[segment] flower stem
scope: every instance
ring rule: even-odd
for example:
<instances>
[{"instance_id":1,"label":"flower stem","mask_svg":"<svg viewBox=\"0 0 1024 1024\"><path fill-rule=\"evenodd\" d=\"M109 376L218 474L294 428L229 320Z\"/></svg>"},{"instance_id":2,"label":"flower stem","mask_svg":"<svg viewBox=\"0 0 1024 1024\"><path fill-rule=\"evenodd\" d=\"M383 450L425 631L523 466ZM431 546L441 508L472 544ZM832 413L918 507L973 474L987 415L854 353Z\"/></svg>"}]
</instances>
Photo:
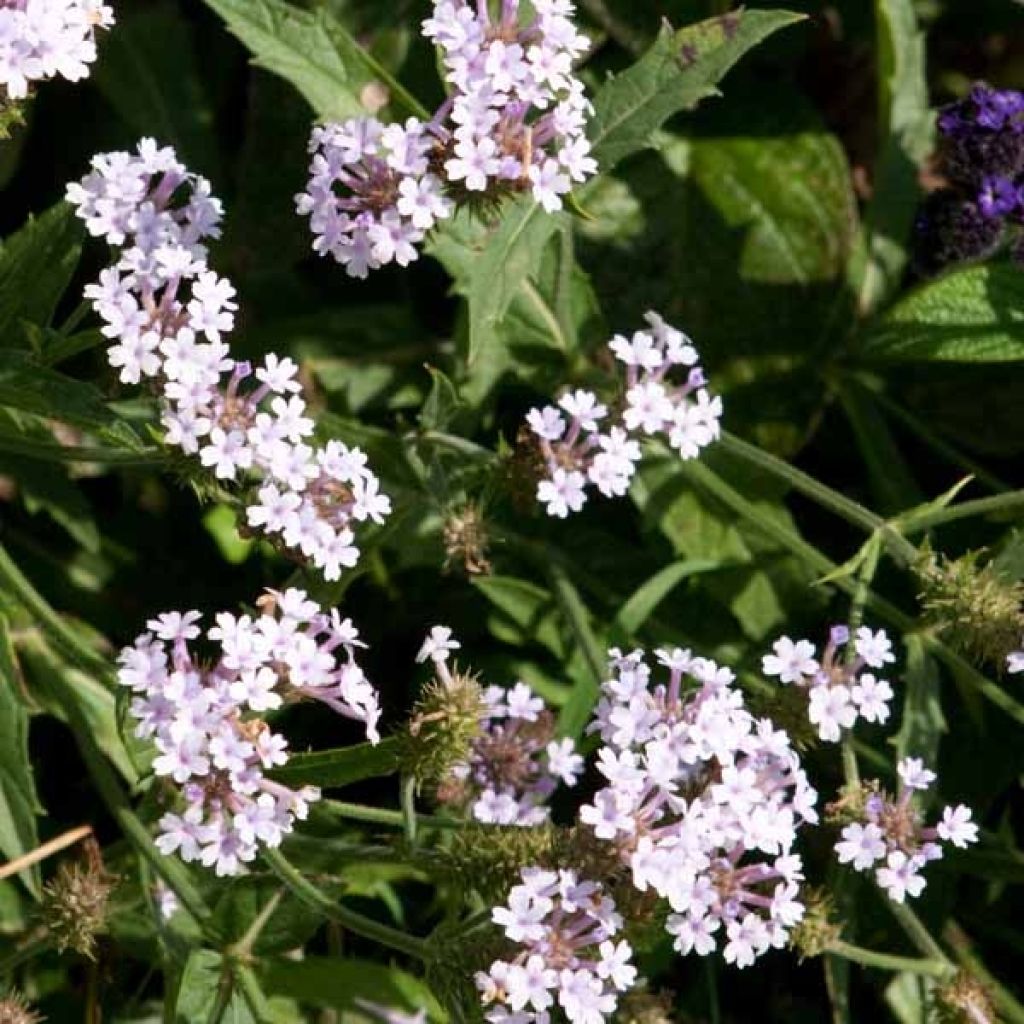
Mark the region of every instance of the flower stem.
<instances>
[{"instance_id":1,"label":"flower stem","mask_svg":"<svg viewBox=\"0 0 1024 1024\"><path fill-rule=\"evenodd\" d=\"M421 960L429 959L428 944L422 939L399 931L356 912L333 900L311 883L276 849L263 849L261 854L266 863L299 900L356 934Z\"/></svg>"},{"instance_id":2,"label":"flower stem","mask_svg":"<svg viewBox=\"0 0 1024 1024\"><path fill-rule=\"evenodd\" d=\"M1002 513L1024 511L1024 490L1017 490L938 509L924 510L917 514L909 516L902 522L901 528L908 532L920 532L961 519L995 513Z\"/></svg>"},{"instance_id":3,"label":"flower stem","mask_svg":"<svg viewBox=\"0 0 1024 1024\"><path fill-rule=\"evenodd\" d=\"M896 972L909 972L939 978L948 977L956 971L948 961L931 958L912 958L870 950L837 939L828 948L829 954L841 957L864 966Z\"/></svg>"},{"instance_id":4,"label":"flower stem","mask_svg":"<svg viewBox=\"0 0 1024 1024\"><path fill-rule=\"evenodd\" d=\"M417 833L417 826L418 822L415 807L416 780L414 775L409 775L402 780L401 787L401 801L402 809L401 813L406 839L410 846L415 846Z\"/></svg>"},{"instance_id":5,"label":"flower stem","mask_svg":"<svg viewBox=\"0 0 1024 1024\"><path fill-rule=\"evenodd\" d=\"M951 961L943 950L914 911L908 906L886 898L885 903L904 931L921 953L932 960L941 962L948 969L952 968Z\"/></svg>"}]
</instances>

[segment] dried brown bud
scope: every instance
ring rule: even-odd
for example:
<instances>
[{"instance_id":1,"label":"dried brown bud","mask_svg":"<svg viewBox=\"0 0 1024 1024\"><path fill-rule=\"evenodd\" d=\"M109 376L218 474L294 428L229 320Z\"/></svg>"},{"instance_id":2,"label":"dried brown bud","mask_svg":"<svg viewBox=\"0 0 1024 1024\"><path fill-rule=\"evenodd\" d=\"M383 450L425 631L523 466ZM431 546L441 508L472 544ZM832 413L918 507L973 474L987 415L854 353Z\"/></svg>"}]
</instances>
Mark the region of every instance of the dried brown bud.
<instances>
[{"instance_id":1,"label":"dried brown bud","mask_svg":"<svg viewBox=\"0 0 1024 1024\"><path fill-rule=\"evenodd\" d=\"M950 981L934 990L933 998L936 1020L941 1024L997 1024L999 1019L986 990L978 980L966 971L961 971Z\"/></svg>"},{"instance_id":2,"label":"dried brown bud","mask_svg":"<svg viewBox=\"0 0 1024 1024\"><path fill-rule=\"evenodd\" d=\"M45 1019L31 1008L23 996L19 993L14 992L9 994L0 1001L0 1024L40 1024Z\"/></svg>"},{"instance_id":3,"label":"dried brown bud","mask_svg":"<svg viewBox=\"0 0 1024 1024\"><path fill-rule=\"evenodd\" d=\"M450 512L444 523L443 538L446 553L445 570L449 571L459 564L468 575L486 575L491 573L492 567L488 557L489 538L481 509L477 504L469 502L460 509Z\"/></svg>"}]
</instances>

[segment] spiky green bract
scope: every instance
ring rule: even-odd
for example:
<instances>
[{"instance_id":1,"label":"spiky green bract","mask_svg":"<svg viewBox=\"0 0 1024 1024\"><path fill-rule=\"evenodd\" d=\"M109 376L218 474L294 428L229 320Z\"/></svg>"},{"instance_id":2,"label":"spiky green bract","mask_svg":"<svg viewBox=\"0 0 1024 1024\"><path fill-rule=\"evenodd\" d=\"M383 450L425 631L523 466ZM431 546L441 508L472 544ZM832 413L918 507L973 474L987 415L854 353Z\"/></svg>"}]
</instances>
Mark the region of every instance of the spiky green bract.
<instances>
[{"instance_id":1,"label":"spiky green bract","mask_svg":"<svg viewBox=\"0 0 1024 1024\"><path fill-rule=\"evenodd\" d=\"M805 905L805 913L803 918L790 933L789 944L797 953L801 961L820 956L827 952L840 938L840 929L833 919L834 908L831 899L823 889L812 888L806 890L801 894Z\"/></svg>"},{"instance_id":2,"label":"spiky green bract","mask_svg":"<svg viewBox=\"0 0 1024 1024\"><path fill-rule=\"evenodd\" d=\"M988 661L1002 669L1009 653L1018 648L1024 628L1021 606L1024 595L1024 584L1005 579L991 560L983 564L984 552L970 552L956 559L949 559L926 550L914 568L921 588L919 598L926 621L938 628L946 641L970 656Z\"/></svg>"},{"instance_id":3,"label":"spiky green bract","mask_svg":"<svg viewBox=\"0 0 1024 1024\"><path fill-rule=\"evenodd\" d=\"M426 685L401 736L399 760L404 774L415 779L418 788L425 787L435 793L448 782L452 767L467 760L472 743L480 734L482 717L485 710L481 688L476 677L455 670L449 683L436 678Z\"/></svg>"},{"instance_id":4,"label":"spiky green bract","mask_svg":"<svg viewBox=\"0 0 1024 1024\"><path fill-rule=\"evenodd\" d=\"M426 982L448 1011L454 1024L477 1024L483 1020L480 998L474 982L476 972L486 969L507 950L507 942L498 930L488 923L468 931L459 921L437 929L431 937L432 956L425 964Z\"/></svg>"},{"instance_id":5,"label":"spiky green bract","mask_svg":"<svg viewBox=\"0 0 1024 1024\"><path fill-rule=\"evenodd\" d=\"M30 1007L25 998L20 993L12 992L0 1000L0 1024L40 1024L45 1019Z\"/></svg>"}]
</instances>

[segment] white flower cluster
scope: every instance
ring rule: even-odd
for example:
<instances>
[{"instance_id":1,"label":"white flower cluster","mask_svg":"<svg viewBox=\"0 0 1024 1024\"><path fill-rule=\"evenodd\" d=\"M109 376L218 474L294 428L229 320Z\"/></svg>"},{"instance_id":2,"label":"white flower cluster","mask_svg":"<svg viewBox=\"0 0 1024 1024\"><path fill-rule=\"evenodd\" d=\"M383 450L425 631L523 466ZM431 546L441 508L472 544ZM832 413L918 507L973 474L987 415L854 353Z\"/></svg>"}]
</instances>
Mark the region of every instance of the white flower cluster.
<instances>
[{"instance_id":1,"label":"white flower cluster","mask_svg":"<svg viewBox=\"0 0 1024 1024\"><path fill-rule=\"evenodd\" d=\"M11 99L21 99L27 96L31 83L60 76L74 83L86 78L97 55L96 28L108 28L114 24L113 8L99 0L0 0L0 92L5 91Z\"/></svg>"},{"instance_id":2,"label":"white flower cluster","mask_svg":"<svg viewBox=\"0 0 1024 1024\"><path fill-rule=\"evenodd\" d=\"M280 708L286 700L317 700L345 717L364 723L368 739L377 743L379 710L376 692L355 660L355 650L362 645L353 624L333 610L327 615L302 590L268 591L259 616L220 613L205 636L220 649L216 660L198 659L188 648L200 635L200 612L167 612L148 622L148 631L120 653L118 681L135 692L130 707L138 737L153 739L157 752L152 766L157 776L170 779L179 786L186 806L182 814L168 813L162 817L157 845L166 855L179 851L183 859L214 867L218 875L236 874L255 857L261 843L274 848L320 794L313 786L294 791L266 777L265 772L288 761L287 740L271 730L260 714Z\"/></svg>"},{"instance_id":3,"label":"white flower cluster","mask_svg":"<svg viewBox=\"0 0 1024 1024\"><path fill-rule=\"evenodd\" d=\"M492 1024L548 1024L551 1010L557 1004L570 1024L601 1024L617 1007L618 995L634 985L637 973L631 962L632 950L628 942L613 940L624 924L611 898L602 894L600 884L579 880L575 872L526 868L521 873L522 884L512 887L507 905L493 909L491 919L503 929L508 939L524 948L511 960L496 960L487 972L477 973L476 982L484 1004L490 1007L485 1017Z\"/></svg>"},{"instance_id":4,"label":"white flower cluster","mask_svg":"<svg viewBox=\"0 0 1024 1024\"><path fill-rule=\"evenodd\" d=\"M658 314L647 312L648 330L636 332L631 339L616 335L609 346L615 357L627 367L624 409L610 413L593 392L580 389L563 395L558 405L530 410L526 421L537 439L546 467L546 476L538 483L537 496L549 515L564 519L584 506L588 482L609 498L626 494L642 453L638 437L663 435L684 460L698 457L701 450L719 437L722 401L708 392L696 349L686 335L666 323ZM679 366L687 369L686 383L673 384L668 377Z\"/></svg>"},{"instance_id":5,"label":"white flower cluster","mask_svg":"<svg viewBox=\"0 0 1024 1024\"><path fill-rule=\"evenodd\" d=\"M423 34L440 46L451 94L428 123L412 117L403 124L384 125L372 116L315 127L309 145L312 158L307 189L296 197L298 214L309 217L316 253L333 256L353 278L366 278L369 271L393 262L403 267L418 258L417 246L437 223L455 211L453 196L476 194L497 198L507 192L529 191L549 213L561 209L563 196L597 171L584 130L590 104L572 70L574 59L589 46L570 20L575 7L571 0L534 0L530 20L520 25L520 0L503 0L500 17L493 19L485 2L473 6L464 0L435 0L433 15L423 23Z\"/></svg>"},{"instance_id":6,"label":"white flower cluster","mask_svg":"<svg viewBox=\"0 0 1024 1024\"><path fill-rule=\"evenodd\" d=\"M895 660L890 641L884 629L873 633L868 627L858 627L853 642L853 652L849 652L850 633L846 626L838 625L831 628L828 642L819 661L814 644L807 640L793 641L785 635L775 642L772 654L762 657L762 671L769 676L776 677L784 684L793 684L805 691L809 700L808 715L823 742L838 742L844 729L851 729L860 717L870 723L884 724L890 716L889 702L894 694L889 682L863 670L865 666L879 670Z\"/></svg>"},{"instance_id":7,"label":"white flower cluster","mask_svg":"<svg viewBox=\"0 0 1024 1024\"><path fill-rule=\"evenodd\" d=\"M233 285L208 268L206 240L219 237L222 208L206 180L188 172L170 148L161 148L146 138L134 153L118 152L95 156L89 176L67 188L67 197L92 233L120 248L119 259L85 290L106 325L102 332L115 341L107 356L125 384L150 381L160 395L165 440L211 469L219 480L255 482L259 489L248 497L247 523L311 560L332 581L359 559L352 525L369 520L381 523L390 512L390 499L380 493L378 479L367 466L365 454L334 439L321 449L308 443L314 429L297 379L298 367L291 359L268 354L258 368L233 359L222 336L233 329L237 307Z\"/></svg>"},{"instance_id":8,"label":"white flower cluster","mask_svg":"<svg viewBox=\"0 0 1024 1024\"><path fill-rule=\"evenodd\" d=\"M550 813L547 802L560 783L573 787L583 769L583 761L570 738L555 740L555 719L545 704L525 683L519 682L510 689L491 685L483 691L484 706L480 733L472 743L467 762L454 766L451 777L440 784L437 795L440 802L470 808L474 819L489 824L531 826L547 821ZM452 679L447 663L449 653L460 648L449 627L435 626L427 637L416 659L421 662L431 658L441 685L452 686Z\"/></svg>"},{"instance_id":9,"label":"white flower cluster","mask_svg":"<svg viewBox=\"0 0 1024 1024\"><path fill-rule=\"evenodd\" d=\"M817 822L816 798L786 733L747 711L730 671L684 650L658 650L657 659L668 671L668 683L651 686L651 669L642 650L626 654L611 650L611 678L606 682L591 730L598 732L604 744L598 755L598 767L608 783L579 814L597 838L614 844L636 887L666 898L674 912L666 923L679 953L707 955L722 937L725 960L743 968L772 947L780 948L805 912L797 892L803 875L800 857L791 852L800 825Z\"/></svg>"},{"instance_id":10,"label":"white flower cluster","mask_svg":"<svg viewBox=\"0 0 1024 1024\"><path fill-rule=\"evenodd\" d=\"M372 117L314 127L310 143L312 159L306 191L295 197L298 214L309 216L314 239L313 248L322 256L330 254L352 277L365 279L370 271L392 262L404 267L419 257L416 246L438 221L451 215L453 203L444 196L442 180L430 170L430 155L437 141L425 124L414 119L386 126Z\"/></svg>"},{"instance_id":11,"label":"white flower cluster","mask_svg":"<svg viewBox=\"0 0 1024 1024\"><path fill-rule=\"evenodd\" d=\"M900 786L895 800L875 785L864 799L860 820L848 824L842 831L842 838L835 846L840 863L849 864L859 872L874 870L877 883L896 902L903 903L908 896L916 899L927 883L920 873L928 862L942 858L941 840L962 849L978 840L978 829L966 805L945 806L940 823L927 828L913 802L914 792L927 790L936 779L935 773L925 768L920 759L906 758L898 763Z\"/></svg>"}]
</instances>

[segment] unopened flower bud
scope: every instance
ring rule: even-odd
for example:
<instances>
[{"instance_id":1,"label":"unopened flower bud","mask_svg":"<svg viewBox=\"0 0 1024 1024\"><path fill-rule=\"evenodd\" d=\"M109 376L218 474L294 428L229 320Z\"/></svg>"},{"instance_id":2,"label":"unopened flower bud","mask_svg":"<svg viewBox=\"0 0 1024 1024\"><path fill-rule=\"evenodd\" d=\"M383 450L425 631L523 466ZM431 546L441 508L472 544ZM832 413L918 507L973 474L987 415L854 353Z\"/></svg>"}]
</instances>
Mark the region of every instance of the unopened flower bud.
<instances>
[{"instance_id":1,"label":"unopened flower bud","mask_svg":"<svg viewBox=\"0 0 1024 1024\"><path fill-rule=\"evenodd\" d=\"M84 862L65 862L60 865L54 878L44 889L42 910L45 923L59 951L63 952L70 949L90 959L95 959L97 937L106 932L110 896L117 882L116 877L108 873L103 865L98 846L93 841L86 844Z\"/></svg>"},{"instance_id":2,"label":"unopened flower bud","mask_svg":"<svg viewBox=\"0 0 1024 1024\"><path fill-rule=\"evenodd\" d=\"M790 946L796 950L801 960L823 955L840 938L840 928L831 918L833 908L830 898L822 889L808 889L803 894L805 913L803 918L790 934L789 939Z\"/></svg>"},{"instance_id":3,"label":"unopened flower bud","mask_svg":"<svg viewBox=\"0 0 1024 1024\"><path fill-rule=\"evenodd\" d=\"M950 981L934 990L933 998L936 1021L940 1024L997 1024L998 1018L986 990L978 980L966 971L961 971Z\"/></svg>"}]
</instances>

